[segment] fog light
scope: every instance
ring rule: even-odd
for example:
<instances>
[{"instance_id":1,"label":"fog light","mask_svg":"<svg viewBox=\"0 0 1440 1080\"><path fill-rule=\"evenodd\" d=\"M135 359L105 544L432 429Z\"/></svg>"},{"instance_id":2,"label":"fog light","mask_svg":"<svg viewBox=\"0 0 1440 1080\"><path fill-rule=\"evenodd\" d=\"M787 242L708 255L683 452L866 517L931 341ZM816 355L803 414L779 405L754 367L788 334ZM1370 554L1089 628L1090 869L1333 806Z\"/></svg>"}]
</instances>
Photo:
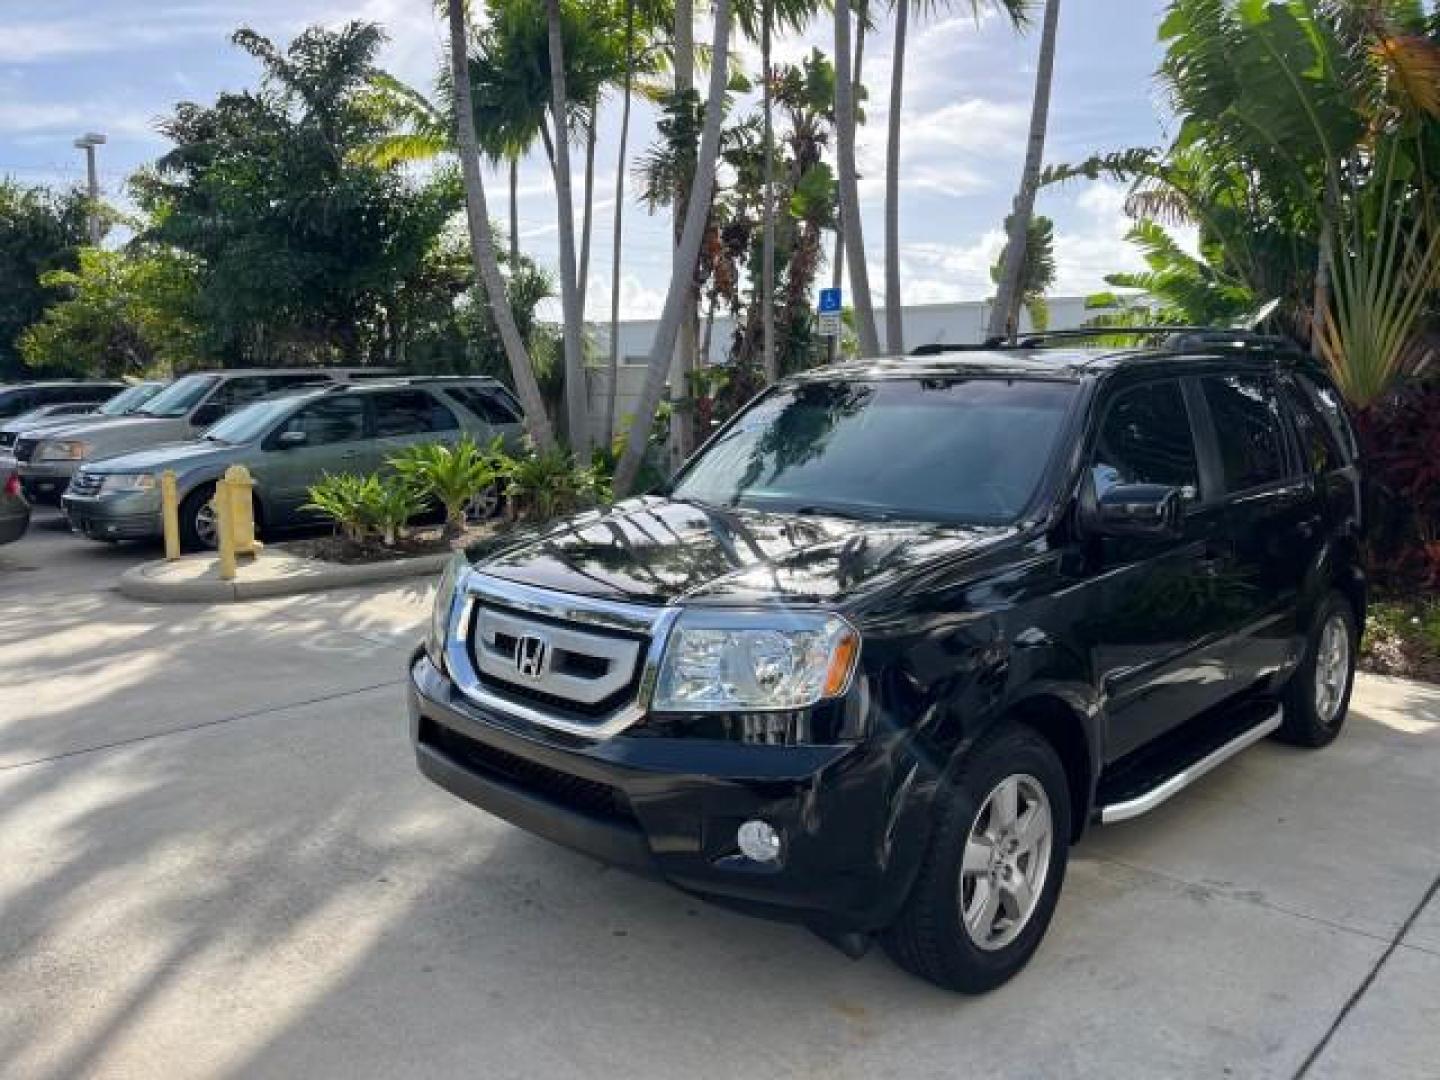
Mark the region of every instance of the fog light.
<instances>
[{"instance_id":1,"label":"fog light","mask_svg":"<svg viewBox=\"0 0 1440 1080\"><path fill-rule=\"evenodd\" d=\"M757 819L748 821L741 825L737 832L737 844L743 855L754 862L767 864L779 861L782 843L779 833L766 822Z\"/></svg>"}]
</instances>

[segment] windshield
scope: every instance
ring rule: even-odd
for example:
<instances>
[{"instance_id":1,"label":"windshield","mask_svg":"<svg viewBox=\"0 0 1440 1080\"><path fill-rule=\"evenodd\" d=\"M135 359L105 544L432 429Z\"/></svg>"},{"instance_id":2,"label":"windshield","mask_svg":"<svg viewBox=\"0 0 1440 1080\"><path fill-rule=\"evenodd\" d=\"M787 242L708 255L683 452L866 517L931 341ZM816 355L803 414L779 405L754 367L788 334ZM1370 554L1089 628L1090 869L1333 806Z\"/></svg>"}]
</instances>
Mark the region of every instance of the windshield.
<instances>
[{"instance_id":1,"label":"windshield","mask_svg":"<svg viewBox=\"0 0 1440 1080\"><path fill-rule=\"evenodd\" d=\"M189 375L179 379L157 394L137 411L140 415L156 417L173 418L183 416L197 403L201 400L218 381L218 377L211 375Z\"/></svg>"},{"instance_id":2,"label":"windshield","mask_svg":"<svg viewBox=\"0 0 1440 1080\"><path fill-rule=\"evenodd\" d=\"M297 407L294 396L254 402L225 417L206 431L201 438L212 441L237 444L250 442L265 435L276 422L289 415Z\"/></svg>"},{"instance_id":3,"label":"windshield","mask_svg":"<svg viewBox=\"0 0 1440 1080\"><path fill-rule=\"evenodd\" d=\"M1073 383L972 378L887 380L804 384L775 391L750 409L686 471L673 490L676 498L727 506L967 524L1002 524L1014 521L1033 497L1076 391Z\"/></svg>"},{"instance_id":4,"label":"windshield","mask_svg":"<svg viewBox=\"0 0 1440 1080\"><path fill-rule=\"evenodd\" d=\"M127 388L107 399L97 410L98 414L108 416L117 416L126 415L137 410L141 406L157 395L163 384L155 383L144 383Z\"/></svg>"}]
</instances>

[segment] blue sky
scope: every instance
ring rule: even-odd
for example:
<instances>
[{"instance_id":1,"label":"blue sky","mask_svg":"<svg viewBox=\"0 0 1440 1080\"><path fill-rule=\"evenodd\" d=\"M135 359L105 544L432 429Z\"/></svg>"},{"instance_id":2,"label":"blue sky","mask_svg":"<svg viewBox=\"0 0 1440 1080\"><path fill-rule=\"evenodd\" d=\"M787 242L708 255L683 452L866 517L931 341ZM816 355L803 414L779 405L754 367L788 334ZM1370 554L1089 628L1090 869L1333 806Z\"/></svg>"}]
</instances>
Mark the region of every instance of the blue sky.
<instances>
[{"instance_id":1,"label":"blue sky","mask_svg":"<svg viewBox=\"0 0 1440 1080\"><path fill-rule=\"evenodd\" d=\"M47 0L0 0L0 172L30 183L71 183L83 180L83 159L70 143L81 131L103 130L111 141L101 149L102 184L109 195L120 196L125 175L166 148L153 123L179 100L209 101L217 91L254 84L255 63L227 42L229 32L242 23L282 42L311 22L332 24L355 18L379 21L391 35L382 62L397 75L428 90L441 57L441 33L430 0ZM1036 37L1016 37L999 19L941 14L911 24L903 147L902 261L906 303L975 299L989 295L988 269L1002 241L999 229L1018 178L1033 79ZM1094 150L1157 143L1167 134L1152 75L1160 55L1154 34L1165 0L1067 0L1061 16L1060 40L1047 160L1076 160ZM1136 267L1136 255L1123 241L1122 190L1092 183L1043 194L1041 210L1057 220L1060 295L1081 294L1100 287L1104 273ZM866 46L870 123L861 135L860 156L867 248L877 289L882 278L881 169L891 50L889 25L882 24ZM638 318L658 311L669 272L667 226L634 207L627 209L626 262L620 285L623 311ZM591 317L609 312L609 243L618 108L603 114ZM537 160L522 176L522 242L535 258L553 265L556 225L549 177ZM796 60L814 44L829 48L831 28L823 23L777 44L777 57ZM653 132L650 114L637 109L635 139L643 146ZM492 200L504 192L496 176Z\"/></svg>"}]
</instances>

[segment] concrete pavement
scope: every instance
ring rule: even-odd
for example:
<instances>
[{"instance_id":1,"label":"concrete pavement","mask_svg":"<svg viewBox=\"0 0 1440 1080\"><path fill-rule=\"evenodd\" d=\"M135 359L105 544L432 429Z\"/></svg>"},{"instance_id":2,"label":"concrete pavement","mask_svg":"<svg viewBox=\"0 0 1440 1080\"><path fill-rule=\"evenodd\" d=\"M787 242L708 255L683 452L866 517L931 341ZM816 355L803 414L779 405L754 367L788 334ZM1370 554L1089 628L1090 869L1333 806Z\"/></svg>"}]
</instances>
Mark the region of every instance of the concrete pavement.
<instances>
[{"instance_id":1,"label":"concrete pavement","mask_svg":"<svg viewBox=\"0 0 1440 1080\"><path fill-rule=\"evenodd\" d=\"M40 530L0 556L0 1075L30 1078L243 1076L370 1077L805 1077L1437 1077L1440 1060L1440 691L1391 680L1363 679L1344 739L1319 755L1263 743L1146 819L1093 832L1077 850L1050 938L1021 978L985 999L954 999L900 973L877 951L855 964L801 930L730 915L531 838L431 788L413 770L399 689L403 661L425 618L426 585L207 606L144 606L106 591L123 568L150 552L111 550Z\"/></svg>"}]
</instances>

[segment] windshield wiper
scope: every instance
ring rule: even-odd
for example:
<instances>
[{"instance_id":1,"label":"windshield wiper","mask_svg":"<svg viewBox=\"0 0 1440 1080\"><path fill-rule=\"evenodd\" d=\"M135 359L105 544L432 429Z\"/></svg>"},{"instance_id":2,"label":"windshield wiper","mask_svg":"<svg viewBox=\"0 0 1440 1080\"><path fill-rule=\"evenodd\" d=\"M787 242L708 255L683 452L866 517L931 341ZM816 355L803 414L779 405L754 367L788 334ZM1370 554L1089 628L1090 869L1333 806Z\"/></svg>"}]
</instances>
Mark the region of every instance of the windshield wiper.
<instances>
[{"instance_id":1,"label":"windshield wiper","mask_svg":"<svg viewBox=\"0 0 1440 1080\"><path fill-rule=\"evenodd\" d=\"M844 520L863 522L886 522L894 520L894 514L882 511L865 511L825 506L808 505L795 508L790 512L805 516L826 516Z\"/></svg>"}]
</instances>

